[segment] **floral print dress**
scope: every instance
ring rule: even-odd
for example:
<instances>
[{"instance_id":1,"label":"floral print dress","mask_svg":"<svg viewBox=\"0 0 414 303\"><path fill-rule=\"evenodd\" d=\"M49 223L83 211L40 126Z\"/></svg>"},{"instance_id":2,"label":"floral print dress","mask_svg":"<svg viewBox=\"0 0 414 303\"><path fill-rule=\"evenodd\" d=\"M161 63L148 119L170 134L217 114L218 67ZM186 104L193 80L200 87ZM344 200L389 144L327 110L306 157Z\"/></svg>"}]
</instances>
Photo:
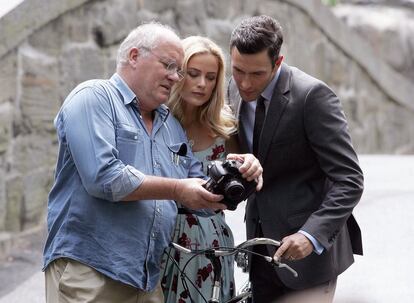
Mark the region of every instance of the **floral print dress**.
<instances>
[{"instance_id":1,"label":"floral print dress","mask_svg":"<svg viewBox=\"0 0 414 303\"><path fill-rule=\"evenodd\" d=\"M181 303L196 302L198 303L207 302L211 296L213 280L213 275L211 263L203 254L192 259L185 270L185 274L195 285L202 295L192 286L190 282L186 282L190 293L184 289L179 271L168 258L165 253L162 261L161 284L163 288L166 303ZM214 247L234 247L234 241L233 235L227 223L226 225L224 212L222 212L210 217L200 217L193 214L179 214L177 217L173 241L189 249L204 249ZM234 282L233 265L234 260L232 256L221 257L222 271L220 301L225 302L234 296L234 290L235 286ZM225 142L223 138L217 138L213 145L205 150L193 153L203 164L203 169L206 174L208 162L215 160L225 160ZM176 260L181 270L191 256L185 254L181 254L177 251L171 248L167 248L167 252Z\"/></svg>"}]
</instances>

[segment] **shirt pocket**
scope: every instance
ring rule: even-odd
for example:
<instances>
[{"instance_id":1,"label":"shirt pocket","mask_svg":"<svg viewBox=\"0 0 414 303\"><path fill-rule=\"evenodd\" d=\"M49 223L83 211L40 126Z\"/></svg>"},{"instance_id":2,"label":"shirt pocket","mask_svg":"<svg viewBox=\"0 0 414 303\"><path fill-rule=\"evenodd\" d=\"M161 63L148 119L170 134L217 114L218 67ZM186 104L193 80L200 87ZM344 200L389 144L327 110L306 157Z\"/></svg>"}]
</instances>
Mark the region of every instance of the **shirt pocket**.
<instances>
[{"instance_id":1,"label":"shirt pocket","mask_svg":"<svg viewBox=\"0 0 414 303\"><path fill-rule=\"evenodd\" d=\"M142 130L126 125L119 125L116 129L116 146L118 153L118 157L124 164L129 165L135 166L137 159L139 155L143 156L143 137L142 139L143 134Z\"/></svg>"},{"instance_id":2,"label":"shirt pocket","mask_svg":"<svg viewBox=\"0 0 414 303\"><path fill-rule=\"evenodd\" d=\"M187 156L188 152L187 152L189 148L187 144L183 142L168 145L171 161L171 177L176 178L187 178L189 173L189 169L191 164L191 158Z\"/></svg>"}]
</instances>

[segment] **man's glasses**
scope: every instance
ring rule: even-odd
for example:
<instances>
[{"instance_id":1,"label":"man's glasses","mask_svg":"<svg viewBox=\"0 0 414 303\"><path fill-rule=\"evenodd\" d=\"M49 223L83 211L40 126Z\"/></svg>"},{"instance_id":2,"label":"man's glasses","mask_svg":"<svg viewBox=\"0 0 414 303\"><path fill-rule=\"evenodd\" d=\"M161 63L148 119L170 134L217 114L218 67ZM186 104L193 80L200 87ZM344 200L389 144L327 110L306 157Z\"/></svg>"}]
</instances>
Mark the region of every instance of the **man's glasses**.
<instances>
[{"instance_id":1,"label":"man's glasses","mask_svg":"<svg viewBox=\"0 0 414 303\"><path fill-rule=\"evenodd\" d=\"M168 73L170 75L177 74L179 81L183 80L184 76L185 76L184 73L175 61L171 61L167 62L163 58L156 54L149 48L145 47L141 47L141 49L143 49L151 54L156 57L159 61L164 67Z\"/></svg>"}]
</instances>

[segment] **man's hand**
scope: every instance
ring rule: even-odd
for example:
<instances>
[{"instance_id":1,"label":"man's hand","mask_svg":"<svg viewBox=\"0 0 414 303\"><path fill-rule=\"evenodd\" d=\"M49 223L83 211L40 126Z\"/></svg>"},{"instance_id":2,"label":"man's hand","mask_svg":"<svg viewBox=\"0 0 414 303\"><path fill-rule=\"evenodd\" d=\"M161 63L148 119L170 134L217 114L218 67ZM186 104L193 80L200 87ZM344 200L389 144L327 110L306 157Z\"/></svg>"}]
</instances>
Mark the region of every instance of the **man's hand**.
<instances>
[{"instance_id":1,"label":"man's hand","mask_svg":"<svg viewBox=\"0 0 414 303\"><path fill-rule=\"evenodd\" d=\"M274 259L279 260L282 258L290 261L303 259L304 258L311 254L314 248L310 240L304 235L300 233L296 233L282 239L282 244L277 250L274 256Z\"/></svg>"},{"instance_id":2,"label":"man's hand","mask_svg":"<svg viewBox=\"0 0 414 303\"><path fill-rule=\"evenodd\" d=\"M202 186L206 181L202 179L194 178L187 179L178 179L174 191L174 195L176 201L179 202L188 208L196 210L199 209L205 209L222 210L226 209L226 205L222 203L218 203L223 199L223 196L214 194L208 191Z\"/></svg>"},{"instance_id":3,"label":"man's hand","mask_svg":"<svg viewBox=\"0 0 414 303\"><path fill-rule=\"evenodd\" d=\"M242 175L242 177L249 181L256 180L257 184L256 191L260 191L263 185L263 179L262 177L263 169L258 159L252 154L228 154L227 157L228 160L237 160L243 164L239 167L239 171Z\"/></svg>"}]
</instances>

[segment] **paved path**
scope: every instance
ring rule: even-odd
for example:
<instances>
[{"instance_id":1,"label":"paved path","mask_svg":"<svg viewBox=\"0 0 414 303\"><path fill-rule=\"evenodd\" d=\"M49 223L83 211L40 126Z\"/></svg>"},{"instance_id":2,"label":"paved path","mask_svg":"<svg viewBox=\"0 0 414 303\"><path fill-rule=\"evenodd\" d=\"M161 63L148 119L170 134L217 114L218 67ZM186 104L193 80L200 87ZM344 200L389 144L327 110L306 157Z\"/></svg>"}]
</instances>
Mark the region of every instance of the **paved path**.
<instances>
[{"instance_id":1,"label":"paved path","mask_svg":"<svg viewBox=\"0 0 414 303\"><path fill-rule=\"evenodd\" d=\"M407 303L414 302L414 266L410 257L414 257L414 156L361 156L360 160L365 176L365 190L360 203L355 209L354 214L362 230L364 253L363 257L356 256L354 264L344 273L339 277L334 303ZM234 212L228 212L226 216L235 236L235 243L242 242L245 236L242 226L243 214L239 208ZM236 277L237 284L248 279L246 275L237 270Z\"/></svg>"},{"instance_id":2,"label":"paved path","mask_svg":"<svg viewBox=\"0 0 414 303\"><path fill-rule=\"evenodd\" d=\"M364 257L356 257L356 263L339 277L336 295L334 303L388 303L392 302L405 303L414 302L414 278L413 273L414 267L410 257L414 256L414 226L412 222L414 218L414 156L360 156L361 164L365 174L365 191L361 202L356 208L354 213L362 229L364 245ZM38 271L34 275L27 276L14 286L14 290L9 287L9 292L0 299L0 303L44 303L44 283L43 274ZM244 229L243 220L244 212L243 207L239 207L235 212L227 212L227 219L234 233L236 244L244 240ZM238 285L248 277L237 270L236 279ZM0 272L0 280L7 279L7 272ZM10 266L10 275L15 268ZM0 297L2 292L0 283Z\"/></svg>"}]
</instances>

